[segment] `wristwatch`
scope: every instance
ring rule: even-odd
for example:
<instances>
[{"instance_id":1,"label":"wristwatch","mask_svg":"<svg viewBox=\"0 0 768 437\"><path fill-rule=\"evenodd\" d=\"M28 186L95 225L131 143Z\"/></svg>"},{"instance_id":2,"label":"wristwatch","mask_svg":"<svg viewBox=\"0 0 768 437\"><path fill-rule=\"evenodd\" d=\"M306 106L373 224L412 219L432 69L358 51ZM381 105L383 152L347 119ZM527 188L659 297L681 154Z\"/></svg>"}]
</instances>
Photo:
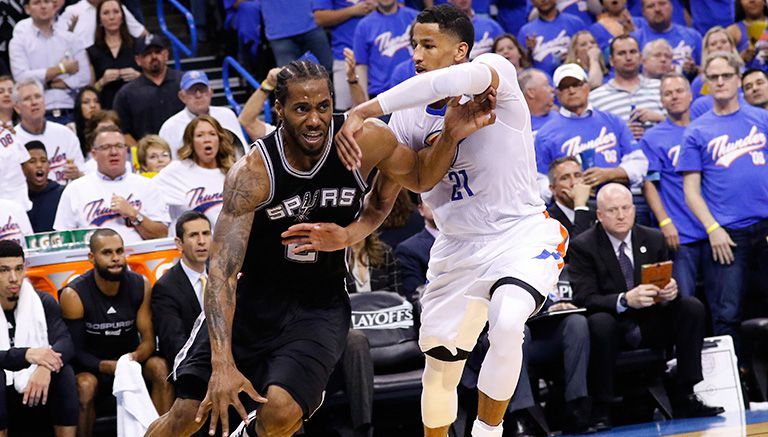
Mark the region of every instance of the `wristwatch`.
<instances>
[{"instance_id":1,"label":"wristwatch","mask_svg":"<svg viewBox=\"0 0 768 437\"><path fill-rule=\"evenodd\" d=\"M629 308L628 302L626 298L626 293L621 293L619 297L619 304L624 307L627 308Z\"/></svg>"},{"instance_id":2,"label":"wristwatch","mask_svg":"<svg viewBox=\"0 0 768 437\"><path fill-rule=\"evenodd\" d=\"M130 224L133 226L137 226L141 224L144 220L145 218L141 213L137 213L136 218L130 221Z\"/></svg>"}]
</instances>

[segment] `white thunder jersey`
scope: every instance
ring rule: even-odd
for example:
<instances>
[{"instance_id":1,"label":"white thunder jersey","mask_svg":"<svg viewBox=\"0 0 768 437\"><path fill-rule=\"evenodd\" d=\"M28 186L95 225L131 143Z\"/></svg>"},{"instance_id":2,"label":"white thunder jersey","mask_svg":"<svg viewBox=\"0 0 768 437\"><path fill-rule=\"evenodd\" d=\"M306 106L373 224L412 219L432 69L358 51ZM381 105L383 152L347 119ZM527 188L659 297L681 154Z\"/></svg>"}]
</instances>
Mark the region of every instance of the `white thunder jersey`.
<instances>
[{"instance_id":1,"label":"white thunder jersey","mask_svg":"<svg viewBox=\"0 0 768 437\"><path fill-rule=\"evenodd\" d=\"M442 235L462 240L491 238L508 230L520 219L545 211L545 205L538 193L536 164L529 110L519 87L514 66L500 55L490 53L481 55L474 60L492 66L499 76L497 95L496 122L475 132L460 143L455 160L448 172L434 188L421 197L433 209L435 221ZM427 107L409 109L393 113L389 125L400 142L417 150L434 145L443 127L445 109L437 110Z\"/></svg>"}]
</instances>

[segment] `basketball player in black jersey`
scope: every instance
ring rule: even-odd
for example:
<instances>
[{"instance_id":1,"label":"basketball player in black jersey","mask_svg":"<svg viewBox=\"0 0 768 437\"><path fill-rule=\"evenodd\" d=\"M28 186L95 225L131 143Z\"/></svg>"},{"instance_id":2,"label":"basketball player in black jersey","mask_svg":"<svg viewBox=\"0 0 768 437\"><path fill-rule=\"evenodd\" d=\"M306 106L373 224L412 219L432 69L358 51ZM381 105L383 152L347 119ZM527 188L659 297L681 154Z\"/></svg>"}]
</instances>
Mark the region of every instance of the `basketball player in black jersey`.
<instances>
[{"instance_id":1,"label":"basketball player in black jersey","mask_svg":"<svg viewBox=\"0 0 768 437\"><path fill-rule=\"evenodd\" d=\"M251 151L230 169L224 185L224 205L216 224L205 301L205 317L199 318L188 342L176 357L172 376L178 397L171 410L152 425L146 436L186 436L198 430L210 411L209 434L213 435L220 420L224 437L229 434L229 406L245 421L234 435L291 436L321 404L327 379L342 353L350 322L349 300L345 288L344 251L295 253L295 244L283 244L280 234L293 224L304 222L325 222L346 226L354 221L378 169L378 182L388 177L409 188L428 189L443 177L454 158L459 140L494 121L493 107L495 103L493 88L476 100L460 106L455 100L446 114L446 129L435 145L416 152L404 146L385 141L365 153L360 170L348 171L339 159L332 139L344 122L344 115L333 115L332 84L323 67L307 61L293 61L278 73L275 106L281 120L278 130L255 143ZM386 203L397 194L374 191L365 201ZM363 134L375 136L389 132L385 125Z\"/></svg>"}]
</instances>

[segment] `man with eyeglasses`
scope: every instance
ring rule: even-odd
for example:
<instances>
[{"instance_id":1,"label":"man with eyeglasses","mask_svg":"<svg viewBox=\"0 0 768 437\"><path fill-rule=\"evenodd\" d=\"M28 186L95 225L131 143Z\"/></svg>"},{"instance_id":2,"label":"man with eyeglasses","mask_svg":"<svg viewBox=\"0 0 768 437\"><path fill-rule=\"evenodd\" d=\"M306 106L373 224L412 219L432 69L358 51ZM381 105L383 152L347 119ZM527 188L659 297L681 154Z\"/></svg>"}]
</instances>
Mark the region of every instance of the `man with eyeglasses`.
<instances>
[{"instance_id":1,"label":"man with eyeglasses","mask_svg":"<svg viewBox=\"0 0 768 437\"><path fill-rule=\"evenodd\" d=\"M751 268L759 276L755 284L768 283L768 172L766 142L768 127L768 113L761 109L739 103L738 91L741 80L738 74L739 59L730 53L718 52L705 60L703 68L714 103L713 109L692 122L685 133L676 170L683 174L683 183L686 202L705 229L709 239L706 261L712 270L713 283L705 289L712 314L712 325L715 335L732 335L738 356L740 353L740 324L742 317L742 301L747 291L748 277Z\"/></svg>"},{"instance_id":2,"label":"man with eyeglasses","mask_svg":"<svg viewBox=\"0 0 768 437\"><path fill-rule=\"evenodd\" d=\"M642 152L633 141L632 135L626 123L616 115L594 109L589 103L589 88L585 71L578 64L564 64L555 71L554 78L557 98L561 105L560 111L539 129L535 140L537 165L540 186L549 186L549 180L547 175L550 163L556 159L565 156L579 156L582 162L584 182L594 188L609 182L620 182L639 186L646 172L648 163Z\"/></svg>"},{"instance_id":3,"label":"man with eyeglasses","mask_svg":"<svg viewBox=\"0 0 768 437\"><path fill-rule=\"evenodd\" d=\"M69 185L62 194L54 223L54 230L65 230L83 228L111 228L119 234L127 245L144 240L167 237L170 220L167 206L159 192L152 188L151 180L125 171L126 150L125 137L116 126L105 126L97 129L93 143L92 154L97 163L97 172L88 174Z\"/></svg>"},{"instance_id":4,"label":"man with eyeglasses","mask_svg":"<svg viewBox=\"0 0 768 437\"><path fill-rule=\"evenodd\" d=\"M240 144L235 149L238 157L242 156L248 144L243 136L242 129L239 123L237 115L228 107L218 106L210 106L213 94L208 77L205 72L197 70L188 71L182 76L178 96L185 106L181 111L175 114L163 123L159 132L160 137L167 141L170 147L173 159L178 159L178 151L183 145L183 134L188 124L197 116L207 114L216 119Z\"/></svg>"},{"instance_id":5,"label":"man with eyeglasses","mask_svg":"<svg viewBox=\"0 0 768 437\"><path fill-rule=\"evenodd\" d=\"M703 379L701 360L705 322L705 307L695 297L679 295L676 281L672 278L663 288L650 284L641 284L641 265L669 260L668 251L661 231L635 224L635 209L631 192L623 185L612 183L603 187L597 194L597 213L598 223L572 240L569 252L569 273L574 296L574 304L589 311L588 321L591 334L590 392L594 400L594 415L597 424L610 425L610 408L614 398L615 364L618 350L632 350L640 347L667 348L675 346L678 365L671 397L675 417L705 417L723 413L723 408L707 406L693 392L694 385Z\"/></svg>"}]
</instances>

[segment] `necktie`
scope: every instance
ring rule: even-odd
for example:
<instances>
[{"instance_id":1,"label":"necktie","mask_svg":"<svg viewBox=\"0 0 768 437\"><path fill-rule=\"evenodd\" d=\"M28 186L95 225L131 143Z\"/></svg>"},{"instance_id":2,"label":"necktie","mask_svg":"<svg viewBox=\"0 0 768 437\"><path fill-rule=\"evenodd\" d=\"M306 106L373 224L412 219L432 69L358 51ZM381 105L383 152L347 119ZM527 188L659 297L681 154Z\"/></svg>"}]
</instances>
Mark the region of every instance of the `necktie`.
<instances>
[{"instance_id":1,"label":"necktie","mask_svg":"<svg viewBox=\"0 0 768 437\"><path fill-rule=\"evenodd\" d=\"M634 275L634 271L632 263L630 259L626 253L626 243L622 242L619 247L618 261L627 286L627 290L631 290L635 286Z\"/></svg>"},{"instance_id":2,"label":"necktie","mask_svg":"<svg viewBox=\"0 0 768 437\"><path fill-rule=\"evenodd\" d=\"M199 279L201 283L201 295L204 302L204 298L207 284L207 277L205 274L201 274L203 275L200 275Z\"/></svg>"}]
</instances>

